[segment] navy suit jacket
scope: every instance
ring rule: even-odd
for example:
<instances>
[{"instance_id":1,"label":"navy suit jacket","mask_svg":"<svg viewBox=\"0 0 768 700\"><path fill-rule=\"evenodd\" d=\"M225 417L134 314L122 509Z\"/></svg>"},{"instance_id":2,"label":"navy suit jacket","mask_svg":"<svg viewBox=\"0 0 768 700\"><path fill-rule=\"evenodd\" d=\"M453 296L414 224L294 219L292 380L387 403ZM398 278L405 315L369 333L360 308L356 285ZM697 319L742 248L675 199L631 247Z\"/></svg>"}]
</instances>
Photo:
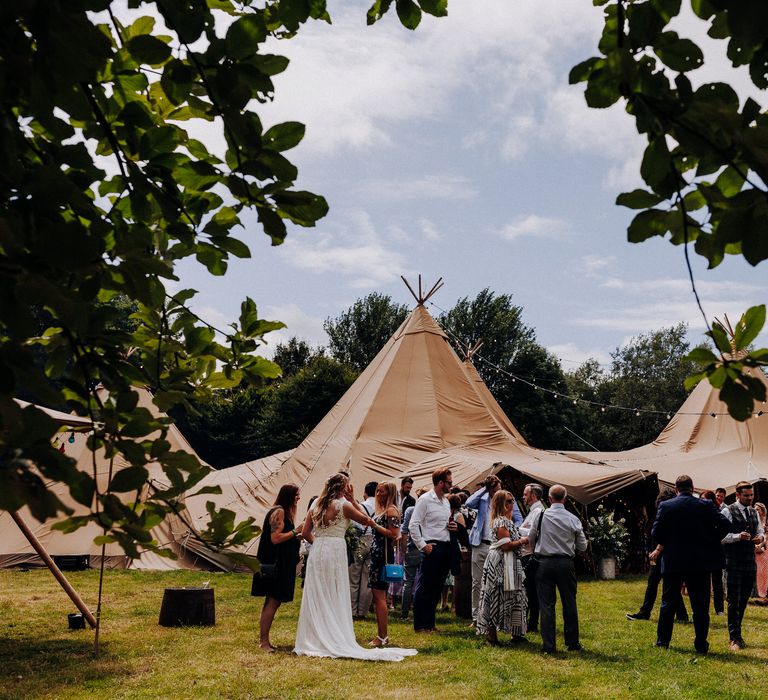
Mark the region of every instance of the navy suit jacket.
<instances>
[{"instance_id":1,"label":"navy suit jacket","mask_svg":"<svg viewBox=\"0 0 768 700\"><path fill-rule=\"evenodd\" d=\"M695 497L691 494L683 493L672 499L662 502L659 506L652 529L652 539L655 544L660 544L664 547L661 557L661 573L701 572L722 569L725 565L721 543L722 538L730 531L730 524L726 517L720 512L712 501Z\"/></svg>"}]
</instances>

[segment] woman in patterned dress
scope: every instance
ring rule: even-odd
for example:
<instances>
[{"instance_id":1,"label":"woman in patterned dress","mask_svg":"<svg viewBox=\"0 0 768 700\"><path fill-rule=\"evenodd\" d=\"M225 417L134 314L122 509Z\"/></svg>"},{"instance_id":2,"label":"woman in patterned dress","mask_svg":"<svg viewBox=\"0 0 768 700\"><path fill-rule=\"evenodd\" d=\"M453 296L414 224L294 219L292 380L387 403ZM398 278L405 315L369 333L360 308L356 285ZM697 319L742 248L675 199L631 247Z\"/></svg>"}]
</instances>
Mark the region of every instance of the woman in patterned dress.
<instances>
[{"instance_id":1,"label":"woman in patterned dress","mask_svg":"<svg viewBox=\"0 0 768 700\"><path fill-rule=\"evenodd\" d=\"M477 620L477 634L485 636L489 643L498 644L497 631L502 631L512 635L513 640L523 639L527 630L527 598L523 584L524 576L519 558L516 552L528 539L522 538L518 529L512 519L513 499L512 494L505 490L499 490L493 497L491 505L491 531L492 543L483 570ZM505 586L505 568L508 568L507 580Z\"/></svg>"},{"instance_id":2,"label":"woman in patterned dress","mask_svg":"<svg viewBox=\"0 0 768 700\"><path fill-rule=\"evenodd\" d=\"M387 592L390 583L381 580L381 571L385 563L395 564L394 542L400 536L399 523L399 511L396 504L397 486L393 481L378 483L375 494L375 511L373 521L380 527L375 529L371 553L368 587L372 589L374 607L377 623L377 636L368 643L372 647L382 647L388 645L388 617Z\"/></svg>"}]
</instances>

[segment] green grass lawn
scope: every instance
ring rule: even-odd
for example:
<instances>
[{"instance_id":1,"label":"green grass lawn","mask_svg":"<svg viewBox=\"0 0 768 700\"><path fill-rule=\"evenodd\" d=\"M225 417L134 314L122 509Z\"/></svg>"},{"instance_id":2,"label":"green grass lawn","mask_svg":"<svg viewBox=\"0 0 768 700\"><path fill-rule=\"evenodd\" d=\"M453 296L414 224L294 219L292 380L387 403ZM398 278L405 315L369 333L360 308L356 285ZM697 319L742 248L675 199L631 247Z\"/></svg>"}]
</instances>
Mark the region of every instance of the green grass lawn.
<instances>
[{"instance_id":1,"label":"green grass lawn","mask_svg":"<svg viewBox=\"0 0 768 700\"><path fill-rule=\"evenodd\" d=\"M106 573L101 656L92 657L93 632L67 630L67 613L75 610L47 570L28 571L0 570L0 698L271 698L443 698L447 700L513 697L526 698L756 698L765 696L768 649L768 608L748 607L744 635L750 647L737 654L728 653L725 617L713 617L710 654L705 658L692 654L692 625L677 625L670 651L653 648L656 622L627 622L623 613L637 610L644 590L644 578L630 577L610 582L582 581L579 588L581 636L586 652L542 656L539 635L532 635L529 645L490 647L473 635L466 622L445 614L438 616L439 634L415 635L411 626L394 619L389 626L393 645L418 648L419 655L396 664L341 660L297 658L291 654L301 595L279 610L272 637L280 653L267 655L258 649L258 618L262 600L249 597L250 579L247 575L188 572L159 573L115 571ZM209 580L215 589L217 620L216 627L169 629L156 624L165 586L195 586ZM70 580L86 601L95 606L98 576L95 570L70 574ZM358 640L363 643L375 634L373 616L355 625Z\"/></svg>"}]
</instances>

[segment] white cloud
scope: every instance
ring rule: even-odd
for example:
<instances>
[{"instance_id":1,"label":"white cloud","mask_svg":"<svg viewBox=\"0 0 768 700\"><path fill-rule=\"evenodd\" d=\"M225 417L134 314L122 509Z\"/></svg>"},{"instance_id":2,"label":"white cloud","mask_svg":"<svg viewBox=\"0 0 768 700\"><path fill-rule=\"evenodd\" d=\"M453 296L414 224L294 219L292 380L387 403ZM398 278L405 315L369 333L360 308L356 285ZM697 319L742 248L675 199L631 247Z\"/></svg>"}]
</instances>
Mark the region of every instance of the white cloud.
<instances>
[{"instance_id":1,"label":"white cloud","mask_svg":"<svg viewBox=\"0 0 768 700\"><path fill-rule=\"evenodd\" d=\"M592 254L581 257L580 264L582 270L586 276L594 278L600 278L600 273L610 268L615 264L616 260L615 256L601 256Z\"/></svg>"},{"instance_id":2,"label":"white cloud","mask_svg":"<svg viewBox=\"0 0 768 700\"><path fill-rule=\"evenodd\" d=\"M351 287L363 289L377 288L409 272L401 254L386 247L377 232L366 212L358 211L350 214L346 223L317 234L312 234L309 241L306 236L294 235L281 246L279 254L286 263L294 267L317 274L330 273L346 278Z\"/></svg>"},{"instance_id":3,"label":"white cloud","mask_svg":"<svg viewBox=\"0 0 768 700\"><path fill-rule=\"evenodd\" d=\"M704 321L692 293L689 280L682 278L664 278L640 280L627 280L611 277L599 286L613 291L609 296L601 295L602 303L591 313L572 319L572 323L576 326L615 331L631 334L647 332L685 322L691 331L698 333L705 329ZM734 323L747 308L755 303L755 299L766 296L766 288L757 285L728 280L697 280L697 290L710 323L715 316L721 319L726 314Z\"/></svg>"},{"instance_id":4,"label":"white cloud","mask_svg":"<svg viewBox=\"0 0 768 700\"><path fill-rule=\"evenodd\" d=\"M327 153L342 149L366 149L391 145L402 136L393 126L415 120L424 123L452 109L451 100L462 100L462 111L470 105L490 105L487 119L468 119L464 143L483 143L488 130L509 122L540 87L562 81L554 61L557 55L599 35L599 11L585 3L564 3L560 0L521 0L512 6L505 0L487 0L480 13L473 3L454 3L447 17L437 20L426 16L416 33L404 31L393 13L372 27L365 28L362 5L331 3L330 12L334 26L311 22L290 42L277 42L269 48L292 59L287 72L276 77L276 98L274 104L265 106L266 124L293 118L307 123L307 134L302 153Z\"/></svg>"},{"instance_id":5,"label":"white cloud","mask_svg":"<svg viewBox=\"0 0 768 700\"><path fill-rule=\"evenodd\" d=\"M419 221L420 228L424 236L427 241L436 241L442 239L442 234L437 229L433 222L425 218L424 218Z\"/></svg>"},{"instance_id":6,"label":"white cloud","mask_svg":"<svg viewBox=\"0 0 768 700\"><path fill-rule=\"evenodd\" d=\"M470 179L462 176L438 175L429 175L419 178L406 179L400 178L389 180L375 180L369 181L357 188L358 193L368 196L375 196L378 201L398 201L403 202L429 199L442 200L468 200L476 198L478 194Z\"/></svg>"},{"instance_id":7,"label":"white cloud","mask_svg":"<svg viewBox=\"0 0 768 700\"><path fill-rule=\"evenodd\" d=\"M301 338L314 347L327 345L328 339L323 327L323 319L308 315L296 304L290 303L284 305L268 306L260 315L272 320L279 320L286 324L286 328L271 332L266 337L267 345L260 349L266 357L272 357L275 349L278 344L286 342L293 337Z\"/></svg>"},{"instance_id":8,"label":"white cloud","mask_svg":"<svg viewBox=\"0 0 768 700\"><path fill-rule=\"evenodd\" d=\"M543 217L535 214L531 214L526 216L521 216L505 226L501 231L501 236L509 241L514 240L524 237L555 239L561 239L567 235L567 231L566 222L557 218Z\"/></svg>"}]
</instances>

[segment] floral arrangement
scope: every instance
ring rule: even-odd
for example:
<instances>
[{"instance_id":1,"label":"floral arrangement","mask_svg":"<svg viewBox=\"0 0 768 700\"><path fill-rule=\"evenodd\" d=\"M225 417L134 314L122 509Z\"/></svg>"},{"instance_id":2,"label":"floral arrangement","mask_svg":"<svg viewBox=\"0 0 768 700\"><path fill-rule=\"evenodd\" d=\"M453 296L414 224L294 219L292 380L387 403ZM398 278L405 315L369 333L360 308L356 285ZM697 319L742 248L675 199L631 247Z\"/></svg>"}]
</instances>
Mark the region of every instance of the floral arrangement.
<instances>
[{"instance_id":1,"label":"floral arrangement","mask_svg":"<svg viewBox=\"0 0 768 700\"><path fill-rule=\"evenodd\" d=\"M588 533L594 558L599 559L613 556L619 564L627 554L630 536L623 518L616 519L613 511L606 510L604 506L599 505L595 516L590 517L588 521L589 531Z\"/></svg>"},{"instance_id":2,"label":"floral arrangement","mask_svg":"<svg viewBox=\"0 0 768 700\"><path fill-rule=\"evenodd\" d=\"M345 532L345 541L347 549L347 556L349 564L362 562L364 558L363 548L359 529L350 523Z\"/></svg>"}]
</instances>

